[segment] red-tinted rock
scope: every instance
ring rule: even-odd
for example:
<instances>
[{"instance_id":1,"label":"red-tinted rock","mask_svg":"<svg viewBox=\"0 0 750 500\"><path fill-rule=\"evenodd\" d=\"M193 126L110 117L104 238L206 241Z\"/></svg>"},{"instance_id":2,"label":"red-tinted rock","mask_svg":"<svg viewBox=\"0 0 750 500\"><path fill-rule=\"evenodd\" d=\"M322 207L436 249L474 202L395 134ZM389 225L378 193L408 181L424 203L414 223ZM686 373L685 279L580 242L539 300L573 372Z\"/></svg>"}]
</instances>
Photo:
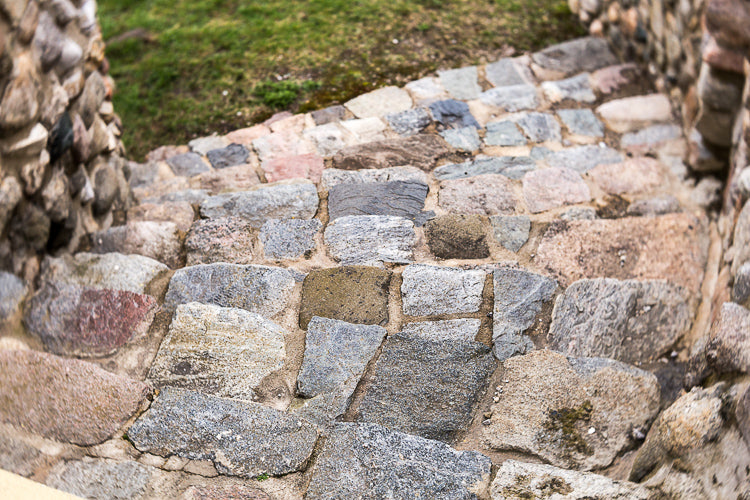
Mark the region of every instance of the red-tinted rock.
<instances>
[{"instance_id":1,"label":"red-tinted rock","mask_svg":"<svg viewBox=\"0 0 750 500\"><path fill-rule=\"evenodd\" d=\"M236 130L227 134L224 138L230 143L238 143L247 146L251 146L254 140L270 134L271 132L267 126L263 124L260 124L247 128Z\"/></svg>"},{"instance_id":2,"label":"red-tinted rock","mask_svg":"<svg viewBox=\"0 0 750 500\"><path fill-rule=\"evenodd\" d=\"M660 162L651 158L644 157L627 160L623 163L600 165L591 170L589 174L593 179L605 192L616 195L629 194L636 194L648 192L663 184L666 180Z\"/></svg>"},{"instance_id":3,"label":"red-tinted rock","mask_svg":"<svg viewBox=\"0 0 750 500\"><path fill-rule=\"evenodd\" d=\"M719 45L714 38L709 36L705 47L702 52L703 60L713 68L740 74L744 74L744 56L742 52L725 48Z\"/></svg>"},{"instance_id":4,"label":"red-tinted rock","mask_svg":"<svg viewBox=\"0 0 750 500\"><path fill-rule=\"evenodd\" d=\"M283 157L275 158L262 163L262 167L268 182L274 182L282 180L298 178L306 178L319 183L324 167L324 161L320 156L313 154L307 154L288 157Z\"/></svg>"},{"instance_id":5,"label":"red-tinted rock","mask_svg":"<svg viewBox=\"0 0 750 500\"><path fill-rule=\"evenodd\" d=\"M591 199L591 192L579 174L575 171L565 167L560 168L549 168L528 172L523 179L523 194L530 212L537 213L556 208L566 205L587 202Z\"/></svg>"},{"instance_id":6,"label":"red-tinted rock","mask_svg":"<svg viewBox=\"0 0 750 500\"><path fill-rule=\"evenodd\" d=\"M120 429L139 408L149 391L148 385L142 382L112 374L91 363L78 360L64 358L29 350L20 351L0 350L0 421L19 427L47 438L87 446L103 442Z\"/></svg>"},{"instance_id":7,"label":"red-tinted rock","mask_svg":"<svg viewBox=\"0 0 750 500\"><path fill-rule=\"evenodd\" d=\"M496 174L485 174L468 178L447 180L440 183L439 202L441 207L450 213L457 214L496 215L507 215L515 213L518 201L513 189L513 182L504 176Z\"/></svg>"}]
</instances>

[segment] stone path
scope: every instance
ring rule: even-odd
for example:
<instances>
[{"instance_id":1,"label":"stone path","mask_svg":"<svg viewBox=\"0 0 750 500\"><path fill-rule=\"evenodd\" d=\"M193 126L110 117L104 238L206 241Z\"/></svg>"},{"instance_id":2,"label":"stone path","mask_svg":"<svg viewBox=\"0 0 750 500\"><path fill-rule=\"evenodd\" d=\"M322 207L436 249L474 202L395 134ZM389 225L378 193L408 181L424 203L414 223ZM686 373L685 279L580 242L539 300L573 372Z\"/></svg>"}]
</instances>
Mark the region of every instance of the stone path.
<instances>
[{"instance_id":1,"label":"stone path","mask_svg":"<svg viewBox=\"0 0 750 500\"><path fill-rule=\"evenodd\" d=\"M687 146L668 96L655 93L633 65L620 65L602 40L586 38L528 56L444 72L405 85L377 90L338 106L303 115L280 114L260 125L153 151L147 163L128 166L135 201L124 224L93 235L89 252L45 260L36 287L0 273L0 423L0 467L85 498L291 499L380 498L722 498L748 491L750 398L744 386L718 382L712 373L748 371L750 354L745 340L750 314L740 306L726 305L708 343L716 268L715 184L696 183L682 162Z\"/></svg>"}]
</instances>

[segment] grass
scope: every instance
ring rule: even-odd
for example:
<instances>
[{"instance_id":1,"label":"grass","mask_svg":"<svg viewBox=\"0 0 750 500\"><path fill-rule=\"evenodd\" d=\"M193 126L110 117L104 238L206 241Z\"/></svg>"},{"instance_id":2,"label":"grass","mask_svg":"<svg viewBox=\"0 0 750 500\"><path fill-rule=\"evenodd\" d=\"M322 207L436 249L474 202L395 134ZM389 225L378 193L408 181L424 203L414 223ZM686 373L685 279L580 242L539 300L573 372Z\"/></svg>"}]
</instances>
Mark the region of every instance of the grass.
<instances>
[{"instance_id":1,"label":"grass","mask_svg":"<svg viewBox=\"0 0 750 500\"><path fill-rule=\"evenodd\" d=\"M263 1L211 0L99 0L99 14L112 75L117 83L114 106L125 124L124 140L131 156L140 160L148 151L162 144L184 144L192 138L214 132L223 133L261 121L277 110L306 111L342 102L385 84L401 85L438 69L489 62L513 52L538 49L548 44L584 34L567 7L567 0L335 0L289 0Z\"/></svg>"}]
</instances>

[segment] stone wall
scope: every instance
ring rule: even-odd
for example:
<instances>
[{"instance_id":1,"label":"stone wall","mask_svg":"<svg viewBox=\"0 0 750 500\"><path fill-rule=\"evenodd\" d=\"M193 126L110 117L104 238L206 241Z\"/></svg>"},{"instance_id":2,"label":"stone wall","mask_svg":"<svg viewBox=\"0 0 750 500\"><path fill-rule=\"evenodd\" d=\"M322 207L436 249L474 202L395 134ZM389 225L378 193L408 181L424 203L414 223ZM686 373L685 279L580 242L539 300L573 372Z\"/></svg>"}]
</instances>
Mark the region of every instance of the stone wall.
<instances>
[{"instance_id":1,"label":"stone wall","mask_svg":"<svg viewBox=\"0 0 750 500\"><path fill-rule=\"evenodd\" d=\"M129 194L123 171L123 147L120 139L121 125L113 110L111 98L115 83L107 74L108 64L104 56L104 45L96 17L96 2L92 0L0 0L0 268L30 280L36 275L41 254L75 250L84 234L109 227L113 219L113 210L125 207Z\"/></svg>"}]
</instances>

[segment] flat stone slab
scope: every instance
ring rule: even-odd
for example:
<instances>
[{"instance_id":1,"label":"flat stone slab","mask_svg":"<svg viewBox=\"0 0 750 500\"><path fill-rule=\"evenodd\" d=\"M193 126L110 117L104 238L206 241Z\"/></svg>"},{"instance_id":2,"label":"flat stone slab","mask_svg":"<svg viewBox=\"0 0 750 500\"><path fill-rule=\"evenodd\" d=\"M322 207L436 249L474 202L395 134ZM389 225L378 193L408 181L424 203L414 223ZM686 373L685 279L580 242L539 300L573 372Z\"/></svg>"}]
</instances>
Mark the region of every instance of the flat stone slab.
<instances>
[{"instance_id":1,"label":"flat stone slab","mask_svg":"<svg viewBox=\"0 0 750 500\"><path fill-rule=\"evenodd\" d=\"M705 237L705 223L694 215L679 213L650 218L629 217L620 219L559 221L554 221L543 237L537 250L536 261L558 279L561 285L566 287L578 279L605 277L620 279L665 279L674 285L683 286L694 298L699 293L707 254L707 241Z\"/></svg>"},{"instance_id":2,"label":"flat stone slab","mask_svg":"<svg viewBox=\"0 0 750 500\"><path fill-rule=\"evenodd\" d=\"M623 133L639 130L655 122L666 122L671 121L672 117L671 105L668 96L664 94L653 94L649 95L629 97L611 101L601 105L596 110L610 128L616 132Z\"/></svg>"},{"instance_id":3,"label":"flat stone slab","mask_svg":"<svg viewBox=\"0 0 750 500\"><path fill-rule=\"evenodd\" d=\"M571 134L586 137L603 138L605 129L603 123L598 119L592 110L588 109L562 109L557 111L558 116Z\"/></svg>"},{"instance_id":4,"label":"flat stone slab","mask_svg":"<svg viewBox=\"0 0 750 500\"><path fill-rule=\"evenodd\" d=\"M481 146L481 141L475 127L468 127L454 128L443 130L440 134L450 146L461 151L470 152L477 151Z\"/></svg>"},{"instance_id":5,"label":"flat stone slab","mask_svg":"<svg viewBox=\"0 0 750 500\"><path fill-rule=\"evenodd\" d=\"M401 289L404 314L412 316L426 316L457 313L471 313L479 311L482 303L482 295L486 273L480 270L466 270L455 268L433 266L421 264L413 264L405 268L402 274L402 282Z\"/></svg>"},{"instance_id":6,"label":"flat stone slab","mask_svg":"<svg viewBox=\"0 0 750 500\"><path fill-rule=\"evenodd\" d=\"M133 461L117 462L112 460L96 459L92 461L73 461L60 464L51 471L46 481L47 486L84 498L97 498L120 499L141 498L145 492L152 475L156 469Z\"/></svg>"},{"instance_id":7,"label":"flat stone slab","mask_svg":"<svg viewBox=\"0 0 750 500\"><path fill-rule=\"evenodd\" d=\"M187 153L181 154L168 158L166 161L174 173L179 176L190 177L206 172L210 171L209 165L204 162L202 156L193 152L189 152Z\"/></svg>"},{"instance_id":8,"label":"flat stone slab","mask_svg":"<svg viewBox=\"0 0 750 500\"><path fill-rule=\"evenodd\" d=\"M530 453L555 466L583 470L589 470L609 466L617 455L631 444L632 429L646 428L659 411L660 390L656 376L620 362L599 358L571 358L546 349L511 358L504 362L503 384L491 409L492 415L482 433L485 444L492 450L511 450Z\"/></svg>"},{"instance_id":9,"label":"flat stone slab","mask_svg":"<svg viewBox=\"0 0 750 500\"><path fill-rule=\"evenodd\" d=\"M386 139L387 124L381 118L377 117L362 118L347 120L341 122L341 126L348 132L350 136L354 138L355 143L361 144L376 141L381 141Z\"/></svg>"},{"instance_id":10,"label":"flat stone slab","mask_svg":"<svg viewBox=\"0 0 750 500\"><path fill-rule=\"evenodd\" d=\"M305 352L297 383L299 394L308 399L327 392L331 392L351 378L358 380L363 374L368 363L376 353L387 333L384 327L373 325L357 325L327 318L313 317L309 323L305 339Z\"/></svg>"},{"instance_id":11,"label":"flat stone slab","mask_svg":"<svg viewBox=\"0 0 750 500\"><path fill-rule=\"evenodd\" d=\"M191 486L185 490L181 500L206 500L211 499L234 500L273 500L268 494L257 488L233 484L226 486L209 485L201 486Z\"/></svg>"},{"instance_id":12,"label":"flat stone slab","mask_svg":"<svg viewBox=\"0 0 750 500\"><path fill-rule=\"evenodd\" d=\"M550 141L561 141L562 139L560 126L552 114L536 112L528 112L514 118L514 120L522 130L526 136L531 142L540 143Z\"/></svg>"},{"instance_id":13,"label":"flat stone slab","mask_svg":"<svg viewBox=\"0 0 750 500\"><path fill-rule=\"evenodd\" d=\"M658 124L623 135L621 139L621 146L625 149L638 152L647 152L652 150L656 147L670 141L676 140L681 138L683 134L681 126L670 124Z\"/></svg>"},{"instance_id":14,"label":"flat stone slab","mask_svg":"<svg viewBox=\"0 0 750 500\"><path fill-rule=\"evenodd\" d=\"M101 443L118 431L137 411L149 392L148 384L110 373L91 363L28 350L21 351L0 350L0 421L4 422L51 439L87 446Z\"/></svg>"},{"instance_id":15,"label":"flat stone slab","mask_svg":"<svg viewBox=\"0 0 750 500\"><path fill-rule=\"evenodd\" d=\"M99 254L85 253L79 253L72 256L66 256L58 258L48 257L43 261L41 270L42 280L77 285L94 288L120 290L136 293L145 293L146 288L153 279L162 272L168 270L167 266L150 258L138 255L125 255L118 253Z\"/></svg>"},{"instance_id":16,"label":"flat stone slab","mask_svg":"<svg viewBox=\"0 0 750 500\"><path fill-rule=\"evenodd\" d=\"M185 189L173 190L169 188L169 192L162 194L156 194L155 196L143 197L139 200L142 203L161 204L171 202L185 202L194 205L198 205L204 201L209 195L208 191L203 189L189 189Z\"/></svg>"},{"instance_id":17,"label":"flat stone slab","mask_svg":"<svg viewBox=\"0 0 750 500\"><path fill-rule=\"evenodd\" d=\"M281 327L257 314L240 309L197 303L190 303L177 306L167 334L162 342L147 377L156 387L173 386L222 397L247 400L253 400L256 388L264 377L282 368L285 358L285 332Z\"/></svg>"},{"instance_id":18,"label":"flat stone slab","mask_svg":"<svg viewBox=\"0 0 750 500\"><path fill-rule=\"evenodd\" d=\"M476 159L457 164L447 164L437 168L433 172L434 176L439 180L445 180L460 179L487 174L500 174L513 180L521 179L526 172L536 169L536 163L532 158L525 156L502 156L498 157L477 157Z\"/></svg>"},{"instance_id":19,"label":"flat stone slab","mask_svg":"<svg viewBox=\"0 0 750 500\"><path fill-rule=\"evenodd\" d=\"M438 76L442 85L451 96L456 99L467 100L476 99L481 92L481 88L478 82L478 71L476 66L467 67L442 71L438 71Z\"/></svg>"},{"instance_id":20,"label":"flat stone slab","mask_svg":"<svg viewBox=\"0 0 750 500\"><path fill-rule=\"evenodd\" d=\"M468 341L473 341L478 333L481 325L481 320L477 319L462 318L460 319L408 323L402 326L401 331L407 336L411 338L422 338L426 340L439 341L445 340Z\"/></svg>"},{"instance_id":21,"label":"flat stone slab","mask_svg":"<svg viewBox=\"0 0 750 500\"><path fill-rule=\"evenodd\" d=\"M359 265L378 266L385 262L405 264L413 262L414 258L413 254L417 239L413 222L402 217L371 215L363 216L348 216L337 218L327 226L324 235L324 240L331 256L338 261L345 265Z\"/></svg>"},{"instance_id":22,"label":"flat stone slab","mask_svg":"<svg viewBox=\"0 0 750 500\"><path fill-rule=\"evenodd\" d=\"M520 203L516 195L513 183L503 175L491 174L484 174L470 177L448 180L441 182L438 200L440 207L450 213L484 215L509 215L515 213Z\"/></svg>"},{"instance_id":23,"label":"flat stone slab","mask_svg":"<svg viewBox=\"0 0 750 500\"><path fill-rule=\"evenodd\" d=\"M505 248L513 252L518 252L528 240L531 227L531 221L528 216L522 215L520 216L493 216L489 218L492 230L492 234L496 241Z\"/></svg>"},{"instance_id":24,"label":"flat stone slab","mask_svg":"<svg viewBox=\"0 0 750 500\"><path fill-rule=\"evenodd\" d=\"M345 170L353 170L411 165L426 171L432 170L438 160L451 154L452 150L440 136L422 134L418 134L410 137L387 140L347 147L338 152L332 159L332 167Z\"/></svg>"},{"instance_id":25,"label":"flat stone slab","mask_svg":"<svg viewBox=\"0 0 750 500\"><path fill-rule=\"evenodd\" d=\"M481 93L479 97L482 103L494 107L510 112L514 112L523 110L536 109L540 103L537 90L535 86L525 83L520 84L496 87Z\"/></svg>"},{"instance_id":26,"label":"flat stone slab","mask_svg":"<svg viewBox=\"0 0 750 500\"><path fill-rule=\"evenodd\" d=\"M317 219L308 220L290 219L279 220L271 219L265 223L261 229L259 239L262 244L265 257L271 259L294 259L312 254L316 247L315 237L322 228L322 223Z\"/></svg>"},{"instance_id":27,"label":"flat stone slab","mask_svg":"<svg viewBox=\"0 0 750 500\"><path fill-rule=\"evenodd\" d=\"M275 132L270 134L253 140L252 145L259 158L262 163L275 158L308 154L314 152L309 144L302 140L300 136L292 130Z\"/></svg>"},{"instance_id":28,"label":"flat stone slab","mask_svg":"<svg viewBox=\"0 0 750 500\"><path fill-rule=\"evenodd\" d=\"M182 238L176 225L171 222L139 221L128 221L125 225L113 227L103 231L96 232L91 235L92 253L106 253L119 252L126 255L136 254L145 256L163 263L172 268L177 268L180 264L180 257L182 246Z\"/></svg>"},{"instance_id":29,"label":"flat stone slab","mask_svg":"<svg viewBox=\"0 0 750 500\"><path fill-rule=\"evenodd\" d=\"M432 340L419 336L398 333L389 337L375 365L373 381L367 389L358 410L359 420L379 424L392 429L430 439L450 442L469 426L475 405L484 391L496 364L488 348L483 344L474 341L446 340Z\"/></svg>"},{"instance_id":30,"label":"flat stone slab","mask_svg":"<svg viewBox=\"0 0 750 500\"><path fill-rule=\"evenodd\" d=\"M605 357L633 364L651 362L668 353L679 338L689 332L692 321L692 314L685 290L662 281L646 281L603 279L577 281L569 286L556 302L548 337L552 349L577 357Z\"/></svg>"},{"instance_id":31,"label":"flat stone slab","mask_svg":"<svg viewBox=\"0 0 750 500\"><path fill-rule=\"evenodd\" d=\"M587 145L569 148L551 152L543 158L550 167L561 168L568 168L582 174L592 169L598 165L618 163L622 162L624 158L619 151L608 147L604 147L597 145Z\"/></svg>"},{"instance_id":32,"label":"flat stone slab","mask_svg":"<svg viewBox=\"0 0 750 500\"><path fill-rule=\"evenodd\" d=\"M633 216L654 216L663 215L671 213L676 213L681 211L681 206L679 200L673 196L669 195L664 195L635 201L628 206L627 214Z\"/></svg>"},{"instance_id":33,"label":"flat stone slab","mask_svg":"<svg viewBox=\"0 0 750 500\"><path fill-rule=\"evenodd\" d=\"M418 133L422 131L432 123L432 119L426 108L420 107L386 115L385 117L392 129L401 136L410 136Z\"/></svg>"},{"instance_id":34,"label":"flat stone slab","mask_svg":"<svg viewBox=\"0 0 750 500\"><path fill-rule=\"evenodd\" d=\"M580 500L597 498L619 500L647 500L653 496L649 490L635 483L624 481L615 481L607 477L592 473L567 470L549 465L524 463L514 460L507 460L502 463L492 484L490 492L492 500L504 500L510 498L550 498L550 494L572 500Z\"/></svg>"},{"instance_id":35,"label":"flat stone slab","mask_svg":"<svg viewBox=\"0 0 750 500\"><path fill-rule=\"evenodd\" d=\"M532 83L531 73L528 67L528 57L520 58L504 58L485 66L485 77L494 87L499 87L524 84L525 83ZM527 60L525 64L520 61Z\"/></svg>"},{"instance_id":36,"label":"flat stone slab","mask_svg":"<svg viewBox=\"0 0 750 500\"><path fill-rule=\"evenodd\" d=\"M542 89L547 99L553 103L558 103L562 101L569 100L577 102L592 103L596 101L596 97L591 86L589 73L582 73L582 74L566 79L554 81L548 81L541 84Z\"/></svg>"},{"instance_id":37,"label":"flat stone slab","mask_svg":"<svg viewBox=\"0 0 750 500\"><path fill-rule=\"evenodd\" d=\"M334 268L313 270L304 278L299 319L300 328L307 329L309 321L315 316L341 320L350 323L384 325L388 322L388 293L391 276L389 271L373 267L355 266L346 266Z\"/></svg>"},{"instance_id":38,"label":"flat stone slab","mask_svg":"<svg viewBox=\"0 0 750 500\"><path fill-rule=\"evenodd\" d=\"M270 318L286 309L290 302L295 282L293 276L288 270L274 267L216 263L212 264L192 266L180 269L172 276L163 306L170 311L175 310L178 305L193 302L244 309Z\"/></svg>"},{"instance_id":39,"label":"flat stone slab","mask_svg":"<svg viewBox=\"0 0 750 500\"><path fill-rule=\"evenodd\" d=\"M586 71L592 71L617 64L617 58L611 51L605 39L592 37L585 37L551 46L532 55L533 63L546 70L552 71L567 76Z\"/></svg>"},{"instance_id":40,"label":"flat stone slab","mask_svg":"<svg viewBox=\"0 0 750 500\"><path fill-rule=\"evenodd\" d=\"M280 475L303 470L311 454L318 437L314 426L292 415L255 403L205 395L197 392L165 387L154 401L149 410L138 419L128 431L127 436L138 450L162 456L174 455L193 460L211 460L220 473L248 478L258 477L263 474Z\"/></svg>"},{"instance_id":41,"label":"flat stone slab","mask_svg":"<svg viewBox=\"0 0 750 500\"><path fill-rule=\"evenodd\" d=\"M377 117L392 113L409 110L413 103L407 91L394 86L388 86L359 96L347 102L343 105L358 118Z\"/></svg>"},{"instance_id":42,"label":"flat stone slab","mask_svg":"<svg viewBox=\"0 0 750 500\"><path fill-rule=\"evenodd\" d=\"M319 182L323 170L325 166L323 158L315 154L300 155L280 157L265 161L261 166L267 181L272 182L295 179L308 179L314 182Z\"/></svg>"},{"instance_id":43,"label":"flat stone slab","mask_svg":"<svg viewBox=\"0 0 750 500\"><path fill-rule=\"evenodd\" d=\"M451 99L436 101L429 104L429 108L435 121L439 124L446 128L450 128L473 127L477 129L482 128L471 113L468 104L462 101Z\"/></svg>"},{"instance_id":44,"label":"flat stone slab","mask_svg":"<svg viewBox=\"0 0 750 500\"><path fill-rule=\"evenodd\" d=\"M494 301L493 310L493 332L494 354L500 361L504 361L514 355L527 353L534 348L533 342L522 334L532 326L536 317L540 312L544 304L550 300L557 288L556 280L522 269L508 268L501 268L493 272Z\"/></svg>"},{"instance_id":45,"label":"flat stone slab","mask_svg":"<svg viewBox=\"0 0 750 500\"><path fill-rule=\"evenodd\" d=\"M255 189L248 191L221 194L207 199L202 203L200 208L201 216L205 218L215 218L231 216L242 218L259 228L270 219L288 218L311 219L317 212L319 200L316 187L311 181L291 181L268 185L262 185Z\"/></svg>"},{"instance_id":46,"label":"flat stone slab","mask_svg":"<svg viewBox=\"0 0 750 500\"><path fill-rule=\"evenodd\" d=\"M24 282L19 278L9 272L0 271L0 321L7 319L17 313L20 309L21 304L27 292L27 288Z\"/></svg>"},{"instance_id":47,"label":"flat stone slab","mask_svg":"<svg viewBox=\"0 0 750 500\"><path fill-rule=\"evenodd\" d=\"M314 466L310 485L306 495L308 500L344 500L354 498L369 500L388 498L419 498L464 500L477 499L475 492L481 490L489 480L491 459L475 451L458 451L443 443L390 430L375 424L340 423L334 428L327 440Z\"/></svg>"},{"instance_id":48,"label":"flat stone slab","mask_svg":"<svg viewBox=\"0 0 750 500\"><path fill-rule=\"evenodd\" d=\"M417 167L389 167L377 169L359 170L343 170L330 168L323 171L320 187L322 191L327 192L333 187L342 184L358 184L381 183L398 181L419 183L428 185L428 175Z\"/></svg>"},{"instance_id":49,"label":"flat stone slab","mask_svg":"<svg viewBox=\"0 0 750 500\"><path fill-rule=\"evenodd\" d=\"M531 213L538 213L567 205L591 201L592 196L588 186L577 172L566 167L556 168L540 169L526 174L523 179L523 192L527 207Z\"/></svg>"},{"instance_id":50,"label":"flat stone slab","mask_svg":"<svg viewBox=\"0 0 750 500\"><path fill-rule=\"evenodd\" d=\"M490 253L486 238L487 228L487 219L477 215L446 215L437 217L427 222L424 229L430 251L438 258L447 259L481 259L489 257Z\"/></svg>"},{"instance_id":51,"label":"flat stone slab","mask_svg":"<svg viewBox=\"0 0 750 500\"><path fill-rule=\"evenodd\" d=\"M631 158L619 164L607 164L599 165L592 169L589 174L596 184L607 193L617 195L647 193L665 185L667 181L666 173L660 162L652 158L645 157Z\"/></svg>"},{"instance_id":52,"label":"flat stone slab","mask_svg":"<svg viewBox=\"0 0 750 500\"><path fill-rule=\"evenodd\" d=\"M253 247L256 231L251 223L237 217L223 217L212 219L202 219L194 222L186 238L185 243L187 258L187 266L217 263L248 264L253 261Z\"/></svg>"},{"instance_id":53,"label":"flat stone slab","mask_svg":"<svg viewBox=\"0 0 750 500\"><path fill-rule=\"evenodd\" d=\"M42 342L48 351L60 355L86 357L99 357L112 354L132 339L146 334L158 307L156 300L150 296L126 291L88 288L60 283L46 282L30 300L26 309L24 321L29 331Z\"/></svg>"},{"instance_id":54,"label":"flat stone slab","mask_svg":"<svg viewBox=\"0 0 750 500\"><path fill-rule=\"evenodd\" d=\"M356 215L377 215L402 217L414 221L421 214L429 188L426 184L409 181L391 181L380 183L350 184L339 184L329 188L328 203L328 209L330 220L334 220L340 217Z\"/></svg>"},{"instance_id":55,"label":"flat stone slab","mask_svg":"<svg viewBox=\"0 0 750 500\"><path fill-rule=\"evenodd\" d=\"M312 398L304 400L295 400L295 403L301 403L301 405L291 409L292 413L316 425L321 432L327 435L332 427L338 423L349 408L354 393L361 376L354 376L352 377L329 392L322 393Z\"/></svg>"},{"instance_id":56,"label":"flat stone slab","mask_svg":"<svg viewBox=\"0 0 750 500\"><path fill-rule=\"evenodd\" d=\"M505 147L512 146L522 146L527 143L526 139L523 135L518 127L513 121L504 121L488 123L486 127L485 144L489 146L501 146Z\"/></svg>"},{"instance_id":57,"label":"flat stone slab","mask_svg":"<svg viewBox=\"0 0 750 500\"><path fill-rule=\"evenodd\" d=\"M215 135L192 139L188 144L191 150L201 155L205 155L208 151L224 147L228 145L228 141L224 138Z\"/></svg>"}]
</instances>

